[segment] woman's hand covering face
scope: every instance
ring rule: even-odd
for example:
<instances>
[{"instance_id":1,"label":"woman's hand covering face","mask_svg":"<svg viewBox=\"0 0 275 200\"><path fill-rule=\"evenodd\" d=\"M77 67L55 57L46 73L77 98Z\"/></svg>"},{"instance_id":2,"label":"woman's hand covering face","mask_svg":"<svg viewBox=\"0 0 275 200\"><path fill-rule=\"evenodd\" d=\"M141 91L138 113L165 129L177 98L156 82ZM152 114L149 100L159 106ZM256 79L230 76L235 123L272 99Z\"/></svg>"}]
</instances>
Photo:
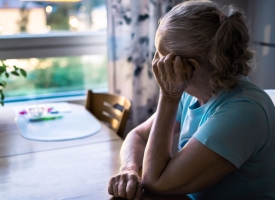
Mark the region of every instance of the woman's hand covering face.
<instances>
[{"instance_id":1,"label":"woman's hand covering face","mask_svg":"<svg viewBox=\"0 0 275 200\"><path fill-rule=\"evenodd\" d=\"M191 81L192 75L192 66L188 63L186 58L183 58L179 56L176 56L171 53L167 55L153 61L153 67L152 65L154 75L157 82L160 88L162 96L169 99L180 99L182 95L182 94L188 86L190 79Z\"/></svg>"}]
</instances>

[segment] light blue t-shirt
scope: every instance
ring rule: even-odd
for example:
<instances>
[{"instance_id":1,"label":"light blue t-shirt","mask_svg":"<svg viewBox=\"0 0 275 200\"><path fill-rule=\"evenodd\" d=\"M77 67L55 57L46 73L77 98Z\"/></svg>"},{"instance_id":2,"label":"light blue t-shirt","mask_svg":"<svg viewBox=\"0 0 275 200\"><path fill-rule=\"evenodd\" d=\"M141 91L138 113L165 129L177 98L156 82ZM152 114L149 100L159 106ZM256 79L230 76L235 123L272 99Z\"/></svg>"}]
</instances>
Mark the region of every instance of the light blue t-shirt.
<instances>
[{"instance_id":1,"label":"light blue t-shirt","mask_svg":"<svg viewBox=\"0 0 275 200\"><path fill-rule=\"evenodd\" d=\"M181 125L181 133L179 143L179 149L181 149L191 137L194 137L203 144L235 165L238 168L226 176L213 186L204 191L188 195L194 199L232 199L236 200L253 199L275 199L275 109L271 100L267 94L244 77L239 80L239 85L233 91L223 91L213 97L204 105L200 107L196 98L184 93L179 106L176 119Z\"/></svg>"}]
</instances>

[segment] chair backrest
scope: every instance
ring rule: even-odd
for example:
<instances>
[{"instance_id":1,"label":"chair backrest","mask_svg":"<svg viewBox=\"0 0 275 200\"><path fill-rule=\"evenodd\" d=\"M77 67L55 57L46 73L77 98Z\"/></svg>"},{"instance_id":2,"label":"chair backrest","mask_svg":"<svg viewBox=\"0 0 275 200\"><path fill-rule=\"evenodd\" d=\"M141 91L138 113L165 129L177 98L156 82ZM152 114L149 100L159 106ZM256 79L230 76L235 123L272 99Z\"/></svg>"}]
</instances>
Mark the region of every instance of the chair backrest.
<instances>
[{"instance_id":1,"label":"chair backrest","mask_svg":"<svg viewBox=\"0 0 275 200\"><path fill-rule=\"evenodd\" d=\"M123 138L126 125L131 105L131 102L126 98L122 96L112 94L102 93L94 93L90 90L88 90L87 94L86 105L86 109L92 113L95 117L102 121L111 128L122 138Z\"/></svg>"}]
</instances>

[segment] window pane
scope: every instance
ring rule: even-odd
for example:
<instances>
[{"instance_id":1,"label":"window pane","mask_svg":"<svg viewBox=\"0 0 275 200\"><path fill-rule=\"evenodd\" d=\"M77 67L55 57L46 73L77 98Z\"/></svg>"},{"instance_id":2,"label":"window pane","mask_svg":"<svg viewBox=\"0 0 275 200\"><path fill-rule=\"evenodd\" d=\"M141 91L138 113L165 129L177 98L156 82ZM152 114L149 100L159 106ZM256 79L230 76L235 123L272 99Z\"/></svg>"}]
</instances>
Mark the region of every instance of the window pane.
<instances>
[{"instance_id":1,"label":"window pane","mask_svg":"<svg viewBox=\"0 0 275 200\"><path fill-rule=\"evenodd\" d=\"M23 96L33 96L49 94L54 95L58 95L58 93L81 91L88 89L95 89L106 88L108 87L107 80L107 59L106 55L91 55L87 56L65 57L39 59L35 58L25 59L14 59L6 60L5 64L9 66L15 65L24 69L27 71L27 78L12 76L8 79L3 78L3 80L7 82L7 86L4 91L7 98L10 97L18 97L19 99Z\"/></svg>"},{"instance_id":2,"label":"window pane","mask_svg":"<svg viewBox=\"0 0 275 200\"><path fill-rule=\"evenodd\" d=\"M59 31L73 31L77 32L82 31L105 31L107 26L107 22L106 5L105 0L84 0L77 2L64 2L66 3L54 2L29 1L11 0L0 0L0 35L8 35L24 33L42 34Z\"/></svg>"}]
</instances>

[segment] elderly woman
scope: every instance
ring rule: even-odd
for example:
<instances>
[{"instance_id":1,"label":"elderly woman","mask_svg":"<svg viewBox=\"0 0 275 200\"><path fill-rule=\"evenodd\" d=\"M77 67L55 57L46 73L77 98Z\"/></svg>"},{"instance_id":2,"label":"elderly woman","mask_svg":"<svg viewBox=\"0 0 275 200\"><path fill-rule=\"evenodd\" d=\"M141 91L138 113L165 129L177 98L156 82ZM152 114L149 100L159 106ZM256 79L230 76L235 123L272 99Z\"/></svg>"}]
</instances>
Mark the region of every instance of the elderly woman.
<instances>
[{"instance_id":1,"label":"elderly woman","mask_svg":"<svg viewBox=\"0 0 275 200\"><path fill-rule=\"evenodd\" d=\"M217 5L208 1L187 1L176 6L161 19L155 38L156 52L153 62L153 71L160 90L159 104L156 112L153 116L130 132L124 142L121 151L121 169L119 174L111 178L108 190L111 195L128 199L139 199L142 189L159 194L187 194L193 198L200 199L275 199L275 110L272 102L266 93L248 80L247 76L250 70L247 62L253 58L253 53L248 50L249 36L242 13L229 6L228 14L221 11ZM175 156L171 157L171 150L173 135L180 133L179 150ZM139 176L138 171L142 166L142 177Z\"/></svg>"}]
</instances>

